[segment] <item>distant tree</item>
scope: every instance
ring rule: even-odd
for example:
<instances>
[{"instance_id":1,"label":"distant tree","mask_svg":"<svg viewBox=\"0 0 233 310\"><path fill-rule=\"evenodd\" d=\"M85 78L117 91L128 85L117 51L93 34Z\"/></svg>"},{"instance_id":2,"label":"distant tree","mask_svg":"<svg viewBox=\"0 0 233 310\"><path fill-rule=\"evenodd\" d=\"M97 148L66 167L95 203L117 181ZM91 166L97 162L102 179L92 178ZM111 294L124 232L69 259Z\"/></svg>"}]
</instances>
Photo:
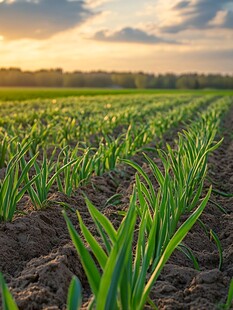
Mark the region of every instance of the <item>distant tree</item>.
<instances>
[{"instance_id":1,"label":"distant tree","mask_svg":"<svg viewBox=\"0 0 233 310\"><path fill-rule=\"evenodd\" d=\"M65 73L63 76L63 86L66 87L84 87L85 85L85 78L83 73L79 72L76 72L72 73Z\"/></svg>"},{"instance_id":2,"label":"distant tree","mask_svg":"<svg viewBox=\"0 0 233 310\"><path fill-rule=\"evenodd\" d=\"M114 84L124 88L136 88L135 81L133 74L129 73L114 73L112 76L112 80Z\"/></svg>"},{"instance_id":3,"label":"distant tree","mask_svg":"<svg viewBox=\"0 0 233 310\"><path fill-rule=\"evenodd\" d=\"M199 86L198 81L196 76L191 74L187 74L179 77L178 78L176 82L176 88L181 89L197 89Z\"/></svg>"},{"instance_id":4,"label":"distant tree","mask_svg":"<svg viewBox=\"0 0 233 310\"><path fill-rule=\"evenodd\" d=\"M86 73L84 75L85 86L88 87L109 87L113 84L112 83L111 75L105 72L99 71L98 72L94 72Z\"/></svg>"},{"instance_id":5,"label":"distant tree","mask_svg":"<svg viewBox=\"0 0 233 310\"><path fill-rule=\"evenodd\" d=\"M63 74L62 69L55 69L47 70L41 69L43 70L36 71L35 74L35 80L36 86L47 87L62 87L63 85Z\"/></svg>"},{"instance_id":6,"label":"distant tree","mask_svg":"<svg viewBox=\"0 0 233 310\"><path fill-rule=\"evenodd\" d=\"M172 89L176 88L176 76L173 74L170 73L166 74L163 78L163 88L168 89Z\"/></svg>"},{"instance_id":7,"label":"distant tree","mask_svg":"<svg viewBox=\"0 0 233 310\"><path fill-rule=\"evenodd\" d=\"M134 82L136 87L140 89L145 89L149 87L149 79L150 79L149 75L142 73L138 73L140 74L135 74Z\"/></svg>"},{"instance_id":8,"label":"distant tree","mask_svg":"<svg viewBox=\"0 0 233 310\"><path fill-rule=\"evenodd\" d=\"M148 88L163 89L205 89L209 88L224 89L233 89L233 75L207 74L209 75L192 73L177 75L171 73L155 75L141 72L132 73L130 72L111 72L97 71L85 72L77 71L64 73L61 68L46 70L48 69L43 69L32 72L30 71L22 71L21 69L12 67L13 68L0 68L0 86L27 86L50 87L109 87L132 88L137 88L144 89Z\"/></svg>"}]
</instances>

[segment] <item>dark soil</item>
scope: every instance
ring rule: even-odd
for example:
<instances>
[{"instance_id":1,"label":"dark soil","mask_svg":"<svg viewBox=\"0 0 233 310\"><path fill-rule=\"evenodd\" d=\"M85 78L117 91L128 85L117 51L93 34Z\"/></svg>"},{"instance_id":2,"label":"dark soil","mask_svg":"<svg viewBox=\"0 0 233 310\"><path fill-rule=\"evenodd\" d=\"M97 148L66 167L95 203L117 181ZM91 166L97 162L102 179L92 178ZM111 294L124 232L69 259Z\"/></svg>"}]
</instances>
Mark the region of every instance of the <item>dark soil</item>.
<instances>
[{"instance_id":1,"label":"dark soil","mask_svg":"<svg viewBox=\"0 0 233 310\"><path fill-rule=\"evenodd\" d=\"M95 228L88 213L83 197L84 191L94 205L112 220L115 226L118 226L122 219L118 212L127 208L134 180L134 170L128 166L120 165L117 171L105 174L101 177L94 177L91 183L81 188L70 197L60 193L54 193L50 198L50 202L46 210L36 211L30 211L31 207L25 198L29 215L16 217L12 223L0 224L0 267L20 310L34 310L45 309L50 310L65 309L68 287L73 274L77 275L81 282L83 287L84 302L90 298L90 292L84 272L68 233L64 219L61 213L62 209L58 202L67 202L73 210L78 209L86 225L94 232ZM212 194L211 199L219 203L229 214L223 214L210 202L201 217L202 221L217 233L223 248L223 263L222 270L218 270L219 259L217 247L204 232L200 225L196 224L183 242L190 247L198 260L200 267L200 272L194 269L191 261L181 253L177 249L168 262L152 290L150 297L158 305L159 309L218 309L218 305L225 302L231 277L233 277L233 215L232 211L233 199ZM209 175L216 189L227 192L233 192L233 142L232 131L233 109L222 123L222 128L225 138L223 144L209 159ZM122 193L121 204L117 206L110 205L106 207L106 201L115 193ZM68 215L79 232L78 222L75 213L67 210ZM142 165L144 157L137 155L133 159ZM166 137L169 142L171 137Z\"/></svg>"}]
</instances>

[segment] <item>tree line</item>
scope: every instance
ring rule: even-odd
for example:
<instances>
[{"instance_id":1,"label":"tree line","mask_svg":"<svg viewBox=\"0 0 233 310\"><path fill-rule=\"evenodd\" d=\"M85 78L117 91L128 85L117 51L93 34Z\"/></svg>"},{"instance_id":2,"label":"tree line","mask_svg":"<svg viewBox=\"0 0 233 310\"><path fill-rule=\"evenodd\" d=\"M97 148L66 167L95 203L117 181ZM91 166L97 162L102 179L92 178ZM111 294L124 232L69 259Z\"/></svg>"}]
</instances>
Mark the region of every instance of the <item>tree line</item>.
<instances>
[{"instance_id":1,"label":"tree line","mask_svg":"<svg viewBox=\"0 0 233 310\"><path fill-rule=\"evenodd\" d=\"M61 69L55 69L31 71L23 71L18 68L0 68L0 86L35 87L72 87L123 88L154 89L204 89L208 88L221 89L233 89L233 75L209 74L188 73L179 75L170 73L164 74L149 74L141 72L134 73L132 72L109 72L99 71L83 72L79 71L69 72L65 72Z\"/></svg>"}]
</instances>

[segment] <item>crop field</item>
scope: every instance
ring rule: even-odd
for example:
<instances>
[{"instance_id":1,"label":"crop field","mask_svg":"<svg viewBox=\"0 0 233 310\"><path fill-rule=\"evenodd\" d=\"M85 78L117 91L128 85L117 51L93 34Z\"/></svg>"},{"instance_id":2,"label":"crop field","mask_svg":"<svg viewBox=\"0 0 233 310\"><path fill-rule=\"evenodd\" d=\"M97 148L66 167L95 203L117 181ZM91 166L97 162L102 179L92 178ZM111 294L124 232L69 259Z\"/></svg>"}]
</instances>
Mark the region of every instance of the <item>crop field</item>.
<instances>
[{"instance_id":1,"label":"crop field","mask_svg":"<svg viewBox=\"0 0 233 310\"><path fill-rule=\"evenodd\" d=\"M0 92L0 301L3 310L60 310L95 309L99 310L184 309L232 309L233 291L233 125L233 93L209 91L204 92L128 91L107 90L88 92L63 91L43 90L41 95L34 90L15 90L11 93L3 88Z\"/></svg>"},{"instance_id":2,"label":"crop field","mask_svg":"<svg viewBox=\"0 0 233 310\"><path fill-rule=\"evenodd\" d=\"M53 88L49 87L45 88L35 87L0 87L0 101L20 101L32 99L47 99L62 98L76 96L89 96L112 95L141 94L174 95L182 95L186 94L193 95L200 95L233 96L233 90L216 90L212 89L198 90L185 89L180 90L176 89L127 89L101 88Z\"/></svg>"}]
</instances>

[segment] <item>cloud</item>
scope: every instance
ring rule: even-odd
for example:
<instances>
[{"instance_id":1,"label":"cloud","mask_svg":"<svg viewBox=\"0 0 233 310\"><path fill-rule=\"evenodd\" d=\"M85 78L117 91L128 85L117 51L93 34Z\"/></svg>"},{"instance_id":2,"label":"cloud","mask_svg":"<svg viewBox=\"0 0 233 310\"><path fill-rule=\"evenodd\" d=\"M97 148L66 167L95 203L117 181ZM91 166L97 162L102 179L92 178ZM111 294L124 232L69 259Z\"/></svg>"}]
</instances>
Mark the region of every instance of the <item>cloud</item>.
<instances>
[{"instance_id":1,"label":"cloud","mask_svg":"<svg viewBox=\"0 0 233 310\"><path fill-rule=\"evenodd\" d=\"M24 38L43 39L51 37L55 34L74 27L82 23L96 14L91 9L86 6L84 1L80 1L74 0L70 1L66 0L35 0L31 1L27 0L7 0L0 3L0 35L7 39L19 39Z\"/></svg>"},{"instance_id":2,"label":"cloud","mask_svg":"<svg viewBox=\"0 0 233 310\"><path fill-rule=\"evenodd\" d=\"M190 5L190 1L180 1L180 2L176 4L173 8L175 10L182 9L188 7Z\"/></svg>"},{"instance_id":3,"label":"cloud","mask_svg":"<svg viewBox=\"0 0 233 310\"><path fill-rule=\"evenodd\" d=\"M209 50L200 51L196 51L195 54L191 55L194 57L203 57L203 58L215 61L219 61L222 59L228 60L232 60L233 54L233 48L229 48L227 49Z\"/></svg>"},{"instance_id":4,"label":"cloud","mask_svg":"<svg viewBox=\"0 0 233 310\"><path fill-rule=\"evenodd\" d=\"M113 33L109 33L109 31L105 30L98 31L92 38L93 39L100 41L114 42L131 43L152 44L165 43L174 44L178 44L178 42L161 38L154 35L149 34L146 32L142 30L135 28L127 27Z\"/></svg>"},{"instance_id":5,"label":"cloud","mask_svg":"<svg viewBox=\"0 0 233 310\"><path fill-rule=\"evenodd\" d=\"M226 28L231 28L229 29L233 28L233 11L228 11L225 17L225 19L223 23L223 26Z\"/></svg>"},{"instance_id":6,"label":"cloud","mask_svg":"<svg viewBox=\"0 0 233 310\"><path fill-rule=\"evenodd\" d=\"M188 0L180 1L172 8L173 13L175 14L179 21L172 22L169 24L161 28L162 31L170 33L177 33L184 30L189 29L201 29L215 27L211 23L221 11L225 10L227 4L232 3L232 0ZM233 11L227 11L229 14L229 19L223 24L217 26L223 28L232 28L232 22L230 21Z\"/></svg>"},{"instance_id":7,"label":"cloud","mask_svg":"<svg viewBox=\"0 0 233 310\"><path fill-rule=\"evenodd\" d=\"M112 0L87 0L85 1L87 6L91 8L96 8L101 6L105 4L114 1Z\"/></svg>"}]
</instances>

